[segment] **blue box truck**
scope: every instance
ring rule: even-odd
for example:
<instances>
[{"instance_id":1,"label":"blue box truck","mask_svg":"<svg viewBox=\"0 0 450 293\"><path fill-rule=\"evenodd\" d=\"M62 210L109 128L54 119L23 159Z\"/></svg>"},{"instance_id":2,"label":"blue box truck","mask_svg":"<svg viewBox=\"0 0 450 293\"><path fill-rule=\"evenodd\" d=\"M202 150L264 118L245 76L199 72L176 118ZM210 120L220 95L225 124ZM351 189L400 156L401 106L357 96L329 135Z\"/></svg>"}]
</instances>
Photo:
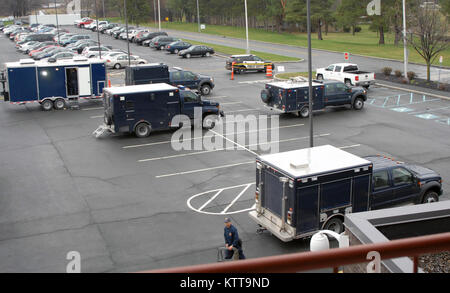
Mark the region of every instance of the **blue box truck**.
<instances>
[{"instance_id":1,"label":"blue box truck","mask_svg":"<svg viewBox=\"0 0 450 293\"><path fill-rule=\"evenodd\" d=\"M320 230L331 230L337 233L342 233L344 228L343 223L345 214L365 211L412 203L416 204L436 202L442 194L442 179L439 174L427 168L396 161L383 156L371 156L364 159L329 145L261 156L256 159L256 209L248 214L254 221L280 239L285 242L311 236Z\"/></svg>"},{"instance_id":2,"label":"blue box truck","mask_svg":"<svg viewBox=\"0 0 450 293\"><path fill-rule=\"evenodd\" d=\"M106 88L104 92L104 123L93 133L97 138L109 132L114 133L133 133L140 138L148 137L151 133L155 131L181 127L183 122L179 115L183 115L189 119L191 123L195 121L196 107L201 117L197 117L205 124L214 127L215 116L223 116L223 112L220 108L220 104L216 102L201 99L201 96L189 90L181 89L165 83L156 83L154 84L138 85ZM174 126L171 122L176 121ZM173 119L177 117L181 119Z\"/></svg>"},{"instance_id":3,"label":"blue box truck","mask_svg":"<svg viewBox=\"0 0 450 293\"><path fill-rule=\"evenodd\" d=\"M65 60L59 60L55 62L41 61L36 61L29 59L24 59L17 62L5 63L5 70L2 74L3 93L4 101L14 104L23 104L37 102L41 104L43 110L48 111L54 108L58 110L65 108L69 100L76 100L86 98L100 98L106 85L107 78L106 73L106 69L104 61L84 58L76 58Z\"/></svg>"}]
</instances>

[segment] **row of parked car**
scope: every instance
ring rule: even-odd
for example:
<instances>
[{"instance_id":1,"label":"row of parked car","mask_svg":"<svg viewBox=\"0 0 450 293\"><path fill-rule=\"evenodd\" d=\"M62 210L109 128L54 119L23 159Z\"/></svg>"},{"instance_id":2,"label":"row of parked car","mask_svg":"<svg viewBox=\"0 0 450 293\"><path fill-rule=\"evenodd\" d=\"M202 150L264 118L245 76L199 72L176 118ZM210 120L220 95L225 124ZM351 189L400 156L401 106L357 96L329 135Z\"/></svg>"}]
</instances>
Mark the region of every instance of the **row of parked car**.
<instances>
[{"instance_id":1,"label":"row of parked car","mask_svg":"<svg viewBox=\"0 0 450 293\"><path fill-rule=\"evenodd\" d=\"M98 31L103 34L109 35L119 40L127 40L138 45L152 48L156 50L167 51L172 54L176 54L184 58L189 58L197 56L202 57L208 57L216 53L212 47L201 45L193 45L190 43L174 37L168 36L167 32L151 32L150 30L142 28L136 28L132 26L128 27L128 31L125 26L122 26L116 23L110 23L106 21L99 21L98 24L94 20L85 18L75 23L76 27L87 29L94 31Z\"/></svg>"},{"instance_id":2,"label":"row of parked car","mask_svg":"<svg viewBox=\"0 0 450 293\"><path fill-rule=\"evenodd\" d=\"M106 65L110 68L122 68L128 64L128 57L127 52L119 49L115 49L111 46L105 45L100 45L88 35L82 34L70 33L64 29L57 29L52 25L46 25L34 24L29 26L11 25L2 28L3 33L16 43L16 49L20 52L27 55L35 60L44 60L52 62L62 59L71 59L80 55L87 58L97 58L101 57L106 59ZM146 60L134 55L130 56L131 64L148 64Z\"/></svg>"}]
</instances>

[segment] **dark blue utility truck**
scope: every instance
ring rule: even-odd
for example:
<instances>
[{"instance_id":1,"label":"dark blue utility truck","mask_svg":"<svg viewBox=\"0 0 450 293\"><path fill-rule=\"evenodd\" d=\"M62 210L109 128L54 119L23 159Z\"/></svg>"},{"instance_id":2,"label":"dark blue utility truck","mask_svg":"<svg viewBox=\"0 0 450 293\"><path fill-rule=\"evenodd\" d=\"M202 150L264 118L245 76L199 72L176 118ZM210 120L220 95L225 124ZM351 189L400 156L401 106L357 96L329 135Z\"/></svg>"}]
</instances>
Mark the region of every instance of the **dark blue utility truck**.
<instances>
[{"instance_id":1,"label":"dark blue utility truck","mask_svg":"<svg viewBox=\"0 0 450 293\"><path fill-rule=\"evenodd\" d=\"M363 158L354 155L329 145L261 156L256 159L256 209L249 213L250 217L264 229L268 230L274 235L285 242L311 236L319 230L331 230L337 233L343 233L343 222L345 214L365 211L410 203L418 204L438 201L442 191L442 179L437 173L426 168L397 162L389 158L378 156Z\"/></svg>"},{"instance_id":2,"label":"dark blue utility truck","mask_svg":"<svg viewBox=\"0 0 450 293\"><path fill-rule=\"evenodd\" d=\"M309 87L308 82L288 81L268 83L265 88L261 93L261 99L270 109L283 113L293 113L303 118L308 117L310 113L309 104ZM341 82L335 81L313 81L313 110L321 110L329 106L334 106L351 105L353 109L358 110L362 109L367 98L367 90L359 87L351 88Z\"/></svg>"},{"instance_id":3,"label":"dark blue utility truck","mask_svg":"<svg viewBox=\"0 0 450 293\"><path fill-rule=\"evenodd\" d=\"M44 110L48 111L54 108L58 110L65 108L66 104L69 100L77 100L80 98L100 98L107 81L105 62L101 60L82 58L75 58L68 60L59 60L54 62L46 61L36 61L29 59L24 59L17 62L5 63L6 70L2 73L4 88L4 100L13 104L22 104L35 102L39 102Z\"/></svg>"},{"instance_id":4,"label":"dark blue utility truck","mask_svg":"<svg viewBox=\"0 0 450 293\"><path fill-rule=\"evenodd\" d=\"M200 96L189 90L184 90L165 83L106 88L104 92L104 105L105 109L104 118L104 124L99 127L94 133L97 138L107 132L118 133L124 132L133 133L140 138L147 137L154 131L181 127L182 120L179 124L172 125L173 118L179 115L186 115L193 123L195 116L195 108L200 108L202 116L200 118L204 124L212 126L210 122L206 123L207 119L213 119L218 116L223 116L223 112L220 109L220 104L212 101L202 100Z\"/></svg>"},{"instance_id":5,"label":"dark blue utility truck","mask_svg":"<svg viewBox=\"0 0 450 293\"><path fill-rule=\"evenodd\" d=\"M134 85L158 83L168 83L174 86L183 86L198 91L203 95L209 95L215 86L213 77L198 74L175 67L170 70L167 65L161 63L157 64L145 64L126 67L126 77L125 79L126 85Z\"/></svg>"}]
</instances>

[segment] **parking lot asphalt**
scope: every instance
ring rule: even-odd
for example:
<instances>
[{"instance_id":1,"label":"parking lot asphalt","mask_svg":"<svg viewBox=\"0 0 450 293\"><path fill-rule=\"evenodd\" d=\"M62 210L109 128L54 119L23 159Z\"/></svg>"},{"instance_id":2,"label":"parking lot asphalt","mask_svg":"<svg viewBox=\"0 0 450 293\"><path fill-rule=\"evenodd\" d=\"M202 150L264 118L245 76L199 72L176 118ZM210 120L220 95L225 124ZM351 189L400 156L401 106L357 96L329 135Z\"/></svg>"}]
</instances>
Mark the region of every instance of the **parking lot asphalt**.
<instances>
[{"instance_id":1,"label":"parking lot asphalt","mask_svg":"<svg viewBox=\"0 0 450 293\"><path fill-rule=\"evenodd\" d=\"M223 245L223 218L229 216L240 232L246 256L251 258L304 251L309 249L308 240L301 240L284 243L268 233L256 234L257 225L249 219L247 212L254 205L255 154L264 153L261 149L254 150L248 145L231 150L221 150L209 152L194 150L175 151L171 146L173 131L158 132L145 139L139 139L131 135L113 135L100 139L93 138L92 133L103 121L102 102L82 101L80 110L42 112L39 104L17 105L0 102L0 256L0 272L66 272L67 252L78 251L81 255L81 271L86 272L132 272L140 270L216 262L217 248ZM315 145L330 144L360 156L383 154L401 161L424 165L439 172L444 180L444 194L440 200L450 199L450 101L437 98L374 86L369 89L369 98L363 111L355 111L345 107L330 108L314 114ZM220 102L226 114L254 115L273 114L260 100L260 93L268 79L263 74L251 73L236 76L234 81L230 81L230 72L224 69L225 59L217 56L187 59L131 44L132 53L152 62L159 62L215 77L216 87L211 95L205 98ZM285 151L309 147L309 121L292 115L280 115L279 120L279 151ZM0 64L25 57L14 50L13 43L0 36ZM124 70L109 70L112 86L124 85ZM102 35L102 42L117 48L126 49L127 43ZM306 63L285 63L286 70L306 70ZM192 135L192 141L211 135L207 130L198 136Z\"/></svg>"}]
</instances>

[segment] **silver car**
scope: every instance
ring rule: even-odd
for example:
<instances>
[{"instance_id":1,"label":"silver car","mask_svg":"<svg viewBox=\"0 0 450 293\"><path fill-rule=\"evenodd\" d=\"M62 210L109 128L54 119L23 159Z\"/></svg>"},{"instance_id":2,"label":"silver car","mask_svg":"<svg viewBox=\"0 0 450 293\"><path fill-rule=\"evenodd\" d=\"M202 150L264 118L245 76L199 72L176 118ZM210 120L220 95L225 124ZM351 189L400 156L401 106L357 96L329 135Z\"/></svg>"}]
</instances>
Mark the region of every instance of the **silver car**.
<instances>
[{"instance_id":1,"label":"silver car","mask_svg":"<svg viewBox=\"0 0 450 293\"><path fill-rule=\"evenodd\" d=\"M120 69L124 67L129 65L129 63L131 63L131 65L146 64L148 63L148 61L139 57L140 56L130 56L130 62L128 60L128 55L126 54L121 54L123 55L109 56L107 59L106 64L108 68L111 68Z\"/></svg>"}]
</instances>

